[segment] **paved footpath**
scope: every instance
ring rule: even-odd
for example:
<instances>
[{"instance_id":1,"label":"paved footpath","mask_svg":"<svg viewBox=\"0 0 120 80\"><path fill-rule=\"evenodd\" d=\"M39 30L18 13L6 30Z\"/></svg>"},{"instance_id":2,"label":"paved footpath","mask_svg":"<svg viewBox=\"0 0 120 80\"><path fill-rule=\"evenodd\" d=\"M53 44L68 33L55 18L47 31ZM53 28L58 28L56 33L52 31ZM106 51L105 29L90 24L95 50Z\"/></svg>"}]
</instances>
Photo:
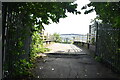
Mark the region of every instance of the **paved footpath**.
<instances>
[{"instance_id":1,"label":"paved footpath","mask_svg":"<svg viewBox=\"0 0 120 80\"><path fill-rule=\"evenodd\" d=\"M61 54L64 54L66 52L67 53L67 50L69 53L70 51L68 51L68 49L71 49L71 45L73 50L73 45L76 50L76 47L74 45L71 44L69 45L69 44L53 44L56 45L55 47L56 47L55 49L57 49L57 50L52 50L55 51L54 54L48 54L48 57L45 57L42 59L41 58L37 60L37 63L36 64L37 64L37 67L33 70L33 72L36 78L120 78L120 75L119 74L116 74L113 72L110 69L103 65L104 65L94 60L95 59L88 55L88 51L85 51L84 49L80 49L78 50L79 52L76 51L77 55L61 55ZM57 54L55 53L56 51L61 51L61 54ZM72 52L72 50L71 51L72 53L74 53L75 54L75 49L74 52ZM64 49L63 49L63 46L64 46ZM59 47L58 45L60 45ZM61 48L60 46L62 46ZM63 53L63 51L65 52ZM80 52L80 54L78 54ZM82 54L82 52L84 53ZM66 47L68 47L66 48ZM53 48L53 47L52 47ZM78 48L77 48L78 49ZM61 50L62 50L62 51ZM80 50L80 51L79 50ZM53 52L52 52L53 53Z\"/></svg>"},{"instance_id":2,"label":"paved footpath","mask_svg":"<svg viewBox=\"0 0 120 80\"><path fill-rule=\"evenodd\" d=\"M83 52L83 50L72 44L65 44L59 43L55 43L47 47L48 48L52 50L48 52L45 53L60 53L73 54L85 54L87 53Z\"/></svg>"}]
</instances>

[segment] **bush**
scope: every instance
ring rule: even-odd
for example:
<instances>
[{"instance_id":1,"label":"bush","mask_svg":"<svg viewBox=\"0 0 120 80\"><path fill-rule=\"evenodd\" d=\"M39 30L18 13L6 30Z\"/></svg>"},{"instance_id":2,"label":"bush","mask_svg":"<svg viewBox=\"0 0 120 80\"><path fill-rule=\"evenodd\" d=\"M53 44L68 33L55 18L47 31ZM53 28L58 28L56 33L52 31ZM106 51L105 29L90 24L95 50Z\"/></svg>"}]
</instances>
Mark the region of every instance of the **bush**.
<instances>
[{"instance_id":1,"label":"bush","mask_svg":"<svg viewBox=\"0 0 120 80\"><path fill-rule=\"evenodd\" d=\"M95 56L95 60L99 62L103 61L101 60L103 59L99 56Z\"/></svg>"}]
</instances>

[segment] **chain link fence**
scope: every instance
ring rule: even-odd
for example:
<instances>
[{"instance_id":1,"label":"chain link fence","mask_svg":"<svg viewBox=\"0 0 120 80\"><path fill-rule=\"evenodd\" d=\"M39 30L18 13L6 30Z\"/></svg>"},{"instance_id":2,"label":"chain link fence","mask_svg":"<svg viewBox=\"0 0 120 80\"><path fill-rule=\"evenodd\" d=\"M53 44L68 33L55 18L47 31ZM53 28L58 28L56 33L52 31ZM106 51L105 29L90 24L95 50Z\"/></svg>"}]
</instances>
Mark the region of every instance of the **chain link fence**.
<instances>
[{"instance_id":1,"label":"chain link fence","mask_svg":"<svg viewBox=\"0 0 120 80\"><path fill-rule=\"evenodd\" d=\"M120 29L116 28L112 28L112 26L105 24L98 24L98 26L96 38L97 38L96 45L96 55L102 58L103 60L104 61L110 64L111 64L111 65L116 71L120 71Z\"/></svg>"}]
</instances>

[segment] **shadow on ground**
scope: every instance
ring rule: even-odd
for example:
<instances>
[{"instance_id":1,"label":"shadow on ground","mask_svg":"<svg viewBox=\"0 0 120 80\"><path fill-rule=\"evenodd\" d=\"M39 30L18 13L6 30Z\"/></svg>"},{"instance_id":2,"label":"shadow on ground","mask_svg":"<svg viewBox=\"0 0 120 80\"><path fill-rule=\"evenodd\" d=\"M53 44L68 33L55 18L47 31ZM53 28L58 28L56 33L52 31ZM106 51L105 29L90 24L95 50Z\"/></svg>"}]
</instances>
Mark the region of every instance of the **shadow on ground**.
<instances>
[{"instance_id":1,"label":"shadow on ground","mask_svg":"<svg viewBox=\"0 0 120 80\"><path fill-rule=\"evenodd\" d=\"M53 53L50 53L46 55L49 57L45 57L41 59L37 59L37 66L33 71L34 74L36 78L118 78L119 75L114 73L108 68L96 61L91 56L87 54L82 54L84 55L78 54L67 54L55 53L57 54ZM83 51L86 52L88 51Z\"/></svg>"}]
</instances>

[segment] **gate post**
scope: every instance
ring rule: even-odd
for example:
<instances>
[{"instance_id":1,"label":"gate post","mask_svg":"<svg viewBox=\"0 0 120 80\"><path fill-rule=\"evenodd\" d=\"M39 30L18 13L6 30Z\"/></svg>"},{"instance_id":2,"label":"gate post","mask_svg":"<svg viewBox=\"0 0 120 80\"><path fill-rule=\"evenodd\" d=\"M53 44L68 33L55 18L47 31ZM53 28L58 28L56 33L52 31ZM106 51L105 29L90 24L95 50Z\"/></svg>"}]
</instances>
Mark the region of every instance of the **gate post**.
<instances>
[{"instance_id":1,"label":"gate post","mask_svg":"<svg viewBox=\"0 0 120 80\"><path fill-rule=\"evenodd\" d=\"M95 55L99 54L98 53L97 48L98 50L98 23L99 22L95 21L96 27L96 37L95 50Z\"/></svg>"},{"instance_id":2,"label":"gate post","mask_svg":"<svg viewBox=\"0 0 120 80\"><path fill-rule=\"evenodd\" d=\"M0 0L0 80L2 79L2 2Z\"/></svg>"}]
</instances>

